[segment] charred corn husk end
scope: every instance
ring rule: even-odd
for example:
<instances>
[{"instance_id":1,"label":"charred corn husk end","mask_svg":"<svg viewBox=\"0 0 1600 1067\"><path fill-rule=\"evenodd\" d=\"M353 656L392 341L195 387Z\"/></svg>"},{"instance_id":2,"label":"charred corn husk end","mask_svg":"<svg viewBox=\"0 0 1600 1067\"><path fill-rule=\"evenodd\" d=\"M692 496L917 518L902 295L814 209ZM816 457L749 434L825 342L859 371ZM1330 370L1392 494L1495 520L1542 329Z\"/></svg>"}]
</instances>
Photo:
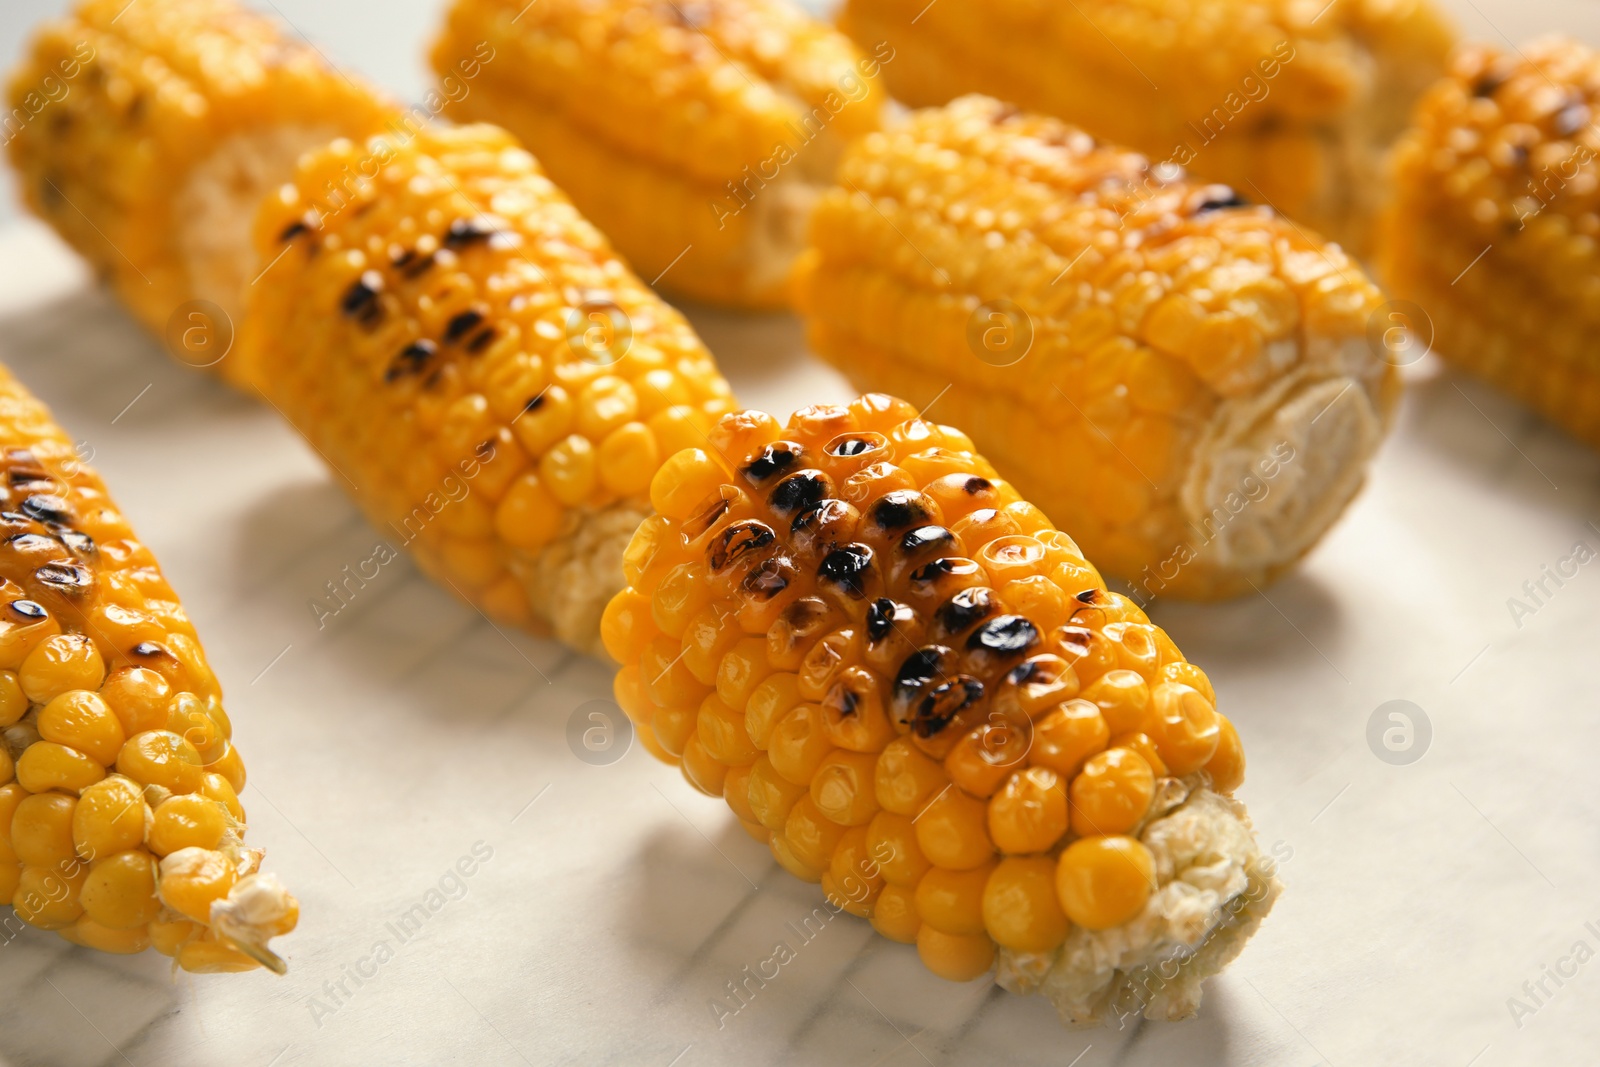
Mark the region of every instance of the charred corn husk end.
<instances>
[{"instance_id":1,"label":"charred corn husk end","mask_svg":"<svg viewBox=\"0 0 1600 1067\"><path fill-rule=\"evenodd\" d=\"M757 411L725 417L704 446L675 454L651 483L656 514L639 529L624 560L628 587L608 604L601 635L620 669L614 693L652 752L679 765L692 786L725 802L788 872L821 885L832 907L868 918L881 934L917 946L924 964L943 977L964 982L993 970L1006 988L1045 994L1071 1024L1135 1013L1178 1019L1197 1009L1201 979L1226 965L1269 909L1280 887L1233 792L1244 779L1243 750L1207 679L1129 599L1110 592L1074 542L997 475L960 431L917 418L909 403L871 394L846 406L802 408L784 425Z\"/></svg>"},{"instance_id":2,"label":"charred corn husk end","mask_svg":"<svg viewBox=\"0 0 1600 1067\"><path fill-rule=\"evenodd\" d=\"M1030 500L1070 530L1099 565L1134 584L1137 596L1232 596L1274 578L1313 546L1358 491L1396 399L1400 379L1387 349L1370 343L1369 328L1383 297L1347 255L1224 186L1204 185L1060 123L971 96L859 141L842 166L840 184L819 206L797 289L814 348L859 386L935 398L940 415L962 426Z\"/></svg>"},{"instance_id":3,"label":"charred corn husk end","mask_svg":"<svg viewBox=\"0 0 1600 1067\"><path fill-rule=\"evenodd\" d=\"M275 23L226 0L87 0L65 19L44 27L10 80L9 111L0 120L25 201L97 269L139 320L162 337L183 307L203 300L233 320L226 326L206 321L217 337L231 336L246 287L259 268L250 249L249 226L261 198L290 175L298 154L342 135L363 135L379 130L389 111L376 94L329 67L313 48L284 33ZM233 360L212 361L214 349L199 345L179 357L236 380Z\"/></svg>"},{"instance_id":4,"label":"charred corn husk end","mask_svg":"<svg viewBox=\"0 0 1600 1067\"><path fill-rule=\"evenodd\" d=\"M1076 123L1094 134L1237 187L1358 252L1364 252L1380 195L1382 154L1404 127L1410 105L1443 70L1455 33L1430 0L1339 3L1329 8L1272 0L1238 0L1186 5L1115 0L1087 5L1034 3L1029 0L944 0L922 11L924 0L848 0L840 23L859 42L887 41L898 53L885 75L895 96L914 106L942 105L965 93L980 92Z\"/></svg>"},{"instance_id":5,"label":"charred corn husk end","mask_svg":"<svg viewBox=\"0 0 1600 1067\"><path fill-rule=\"evenodd\" d=\"M1600 327L1600 172L1600 130L1600 59L1590 47L1553 37L1509 53L1483 45L1462 50L1450 72L1419 104L1414 125L1392 158L1394 199L1379 231L1379 273L1396 296L1415 305L1407 310L1441 356L1526 403L1583 441L1600 448L1600 363L1594 355L1594 338Z\"/></svg>"},{"instance_id":6,"label":"charred corn husk end","mask_svg":"<svg viewBox=\"0 0 1600 1067\"><path fill-rule=\"evenodd\" d=\"M187 971L286 970L267 942L295 927L299 905L275 877L259 872L261 851L244 845L245 813L237 798L246 778L217 685L191 624L159 567L41 403L0 367L0 531L0 791L0 905L9 905L18 919L90 948L127 955L153 946Z\"/></svg>"},{"instance_id":7,"label":"charred corn husk end","mask_svg":"<svg viewBox=\"0 0 1600 1067\"><path fill-rule=\"evenodd\" d=\"M331 465L383 533L389 551L409 546L422 567L497 621L548 626L566 643L593 650L605 600L622 585L622 550L649 509L648 486L665 456L696 443L731 405L729 388L686 321L638 280L508 133L486 125L335 144L305 158L294 181L269 203L257 223L257 254L272 265L255 287L240 340L245 371Z\"/></svg>"},{"instance_id":8,"label":"charred corn husk end","mask_svg":"<svg viewBox=\"0 0 1600 1067\"><path fill-rule=\"evenodd\" d=\"M819 189L831 179L843 143L875 127L886 94L878 85L888 48L856 50L847 38L786 0L719 0L715 2L544 0L532 6L510 0L457 0L432 56L453 116L463 120L495 122L521 138L547 171L640 273L671 295L750 308L785 304L789 270L804 241L804 225Z\"/></svg>"}]
</instances>

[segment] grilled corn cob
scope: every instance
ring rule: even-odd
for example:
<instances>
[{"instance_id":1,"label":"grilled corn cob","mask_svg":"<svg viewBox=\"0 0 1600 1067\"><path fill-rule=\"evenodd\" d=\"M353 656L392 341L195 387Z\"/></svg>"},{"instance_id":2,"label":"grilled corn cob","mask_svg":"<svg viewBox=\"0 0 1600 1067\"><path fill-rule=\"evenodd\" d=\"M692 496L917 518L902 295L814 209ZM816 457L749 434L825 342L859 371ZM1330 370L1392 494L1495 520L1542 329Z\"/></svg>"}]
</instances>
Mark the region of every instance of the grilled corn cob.
<instances>
[{"instance_id":1,"label":"grilled corn cob","mask_svg":"<svg viewBox=\"0 0 1600 1067\"><path fill-rule=\"evenodd\" d=\"M964 93L986 93L1082 126L1091 133L1237 188L1362 253L1380 193L1382 154L1404 126L1410 105L1444 68L1454 32L1430 0L1348 0L1330 5L1257 0L1178 4L1165 0L1092 0L1062 5L1013 0L847 0L840 24L863 48L885 41L898 55L884 75L895 96L914 106L941 105Z\"/></svg>"},{"instance_id":2,"label":"grilled corn cob","mask_svg":"<svg viewBox=\"0 0 1600 1067\"><path fill-rule=\"evenodd\" d=\"M804 222L819 189L830 180L844 141L876 127L883 92L873 87L889 51L858 54L847 39L785 0L539 0L457 0L432 54L455 118L503 124L535 153L549 174L611 239L639 273L673 295L715 303L765 308L785 303L789 269L804 240Z\"/></svg>"},{"instance_id":3,"label":"grilled corn cob","mask_svg":"<svg viewBox=\"0 0 1600 1067\"><path fill-rule=\"evenodd\" d=\"M823 886L832 906L867 918L886 936L915 945L930 970L955 981L997 970L999 983L1016 992L1042 991L1073 1024L1142 1010L1152 1017L1184 1017L1197 1007L1201 981L1233 957L1270 907L1280 887L1233 793L1244 777L1243 751L1206 678L1130 600L1109 591L1073 541L1001 479L960 431L919 419L906 402L871 394L846 406L802 408L784 425L757 411L725 417L702 446L672 456L650 485L657 514L642 526L624 557L628 587L608 604L601 633L619 664L615 695L653 751L678 764L697 790L722 798L787 871Z\"/></svg>"},{"instance_id":4,"label":"grilled corn cob","mask_svg":"<svg viewBox=\"0 0 1600 1067\"><path fill-rule=\"evenodd\" d=\"M248 255L249 223L262 196L288 177L299 153L343 135L362 136L379 130L390 111L374 94L327 67L312 48L284 37L275 24L224 0L86 0L73 15L42 30L10 82L10 110L0 121L28 205L94 265L134 314L155 333L165 336L176 313L178 338L193 324L195 344L172 343L177 356L237 381L233 363L216 350L232 330L209 310L193 321L179 309L202 299L236 320L242 291L260 268Z\"/></svg>"},{"instance_id":5,"label":"grilled corn cob","mask_svg":"<svg viewBox=\"0 0 1600 1067\"><path fill-rule=\"evenodd\" d=\"M1379 271L1396 296L1416 302L1432 328L1435 347L1443 357L1520 399L1580 439L1600 447L1600 367L1592 341L1600 327L1600 169L1600 132L1593 123L1600 103L1600 56L1574 41L1548 38L1508 55L1485 45L1465 49L1448 74L1418 106L1414 129L1400 142L1393 160L1394 197L1379 233Z\"/></svg>"},{"instance_id":6,"label":"grilled corn cob","mask_svg":"<svg viewBox=\"0 0 1600 1067\"><path fill-rule=\"evenodd\" d=\"M264 208L257 224L257 253L272 264L254 287L240 341L242 362L256 387L296 425L350 486L373 521L411 547L422 567L500 621L549 625L567 643L595 649L601 610L622 581L621 552L648 510L648 487L663 458L698 441L731 405L729 389L689 325L635 277L509 135L491 126L420 132L403 144L376 138L362 146L345 140L305 158L294 181ZM354 185L335 211L321 198L330 181L359 168L378 176Z\"/></svg>"},{"instance_id":7,"label":"grilled corn cob","mask_svg":"<svg viewBox=\"0 0 1600 1067\"><path fill-rule=\"evenodd\" d=\"M274 876L259 873L261 850L244 846L245 816L237 795L246 780L217 685L189 621L155 562L47 412L4 368L0 368L0 597L0 854L0 904L10 905L14 916L0 921L7 941L27 922L85 947L130 954L152 946L189 971L286 970L266 942L295 927L299 906Z\"/></svg>"},{"instance_id":8,"label":"grilled corn cob","mask_svg":"<svg viewBox=\"0 0 1600 1067\"><path fill-rule=\"evenodd\" d=\"M925 397L966 430L1030 500L1076 536L1099 565L1134 584L1140 603L1157 594L1205 597L1232 595L1271 579L1308 551L1356 493L1395 401L1399 372L1366 337L1380 294L1336 246L1324 246L1264 208L1245 207L1231 188L1193 183L1177 168L1151 168L1142 156L1105 145L1055 120L1022 115L992 100L971 96L857 143L814 218L812 251L796 284L814 348L862 387Z\"/></svg>"}]
</instances>

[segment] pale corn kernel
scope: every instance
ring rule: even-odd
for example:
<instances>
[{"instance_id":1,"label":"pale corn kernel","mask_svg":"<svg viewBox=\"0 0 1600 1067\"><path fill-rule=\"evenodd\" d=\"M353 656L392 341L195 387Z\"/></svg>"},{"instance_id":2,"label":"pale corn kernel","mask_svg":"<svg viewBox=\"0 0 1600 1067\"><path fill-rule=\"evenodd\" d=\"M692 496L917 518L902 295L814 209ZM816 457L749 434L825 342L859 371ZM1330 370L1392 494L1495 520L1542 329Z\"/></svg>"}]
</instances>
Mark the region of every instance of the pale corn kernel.
<instances>
[{"instance_id":1,"label":"pale corn kernel","mask_svg":"<svg viewBox=\"0 0 1600 1067\"><path fill-rule=\"evenodd\" d=\"M151 854L142 850L131 850L108 856L93 865L83 885L80 901L88 917L107 928L120 930L147 924L160 913L162 905L157 896L157 862Z\"/></svg>"},{"instance_id":2,"label":"pale corn kernel","mask_svg":"<svg viewBox=\"0 0 1600 1067\"><path fill-rule=\"evenodd\" d=\"M1144 818L1154 794L1155 776L1148 763L1133 750L1119 748L1109 748L1089 759L1070 787L1070 822L1073 832L1081 837L1129 833Z\"/></svg>"},{"instance_id":3,"label":"pale corn kernel","mask_svg":"<svg viewBox=\"0 0 1600 1067\"><path fill-rule=\"evenodd\" d=\"M143 793L138 784L117 773L83 790L72 815L71 832L77 855L91 861L141 846L145 838L149 814Z\"/></svg>"},{"instance_id":4,"label":"pale corn kernel","mask_svg":"<svg viewBox=\"0 0 1600 1067\"><path fill-rule=\"evenodd\" d=\"M935 866L956 869L972 869L988 861L995 849L988 836L986 824L986 804L952 786L937 794L914 819L919 847Z\"/></svg>"},{"instance_id":5,"label":"pale corn kernel","mask_svg":"<svg viewBox=\"0 0 1600 1067\"><path fill-rule=\"evenodd\" d=\"M918 914L923 922L943 932L953 934L976 934L984 931L983 902L985 887L996 865L992 860L971 869L951 870L936 865L927 871L917 885L915 897Z\"/></svg>"},{"instance_id":6,"label":"pale corn kernel","mask_svg":"<svg viewBox=\"0 0 1600 1067\"><path fill-rule=\"evenodd\" d=\"M262 965L257 960L222 942L201 939L187 942L176 953L179 965L184 971L203 974L216 973L239 973L256 969Z\"/></svg>"},{"instance_id":7,"label":"pale corn kernel","mask_svg":"<svg viewBox=\"0 0 1600 1067\"><path fill-rule=\"evenodd\" d=\"M100 653L90 638L80 634L58 634L47 639L26 656L17 674L24 693L34 704L44 704L61 694L73 689L98 690L105 678L105 665Z\"/></svg>"},{"instance_id":8,"label":"pale corn kernel","mask_svg":"<svg viewBox=\"0 0 1600 1067\"><path fill-rule=\"evenodd\" d=\"M987 827L995 846L1006 854L1022 854L1046 851L1055 845L1069 827L1068 799L1063 781L1059 775L1048 767L1036 766L1014 773L988 802Z\"/></svg>"},{"instance_id":9,"label":"pale corn kernel","mask_svg":"<svg viewBox=\"0 0 1600 1067\"><path fill-rule=\"evenodd\" d=\"M40 741L29 746L17 762L15 771L18 783L33 793L44 793L54 790L75 794L105 777L105 768L90 757L75 749L54 742Z\"/></svg>"},{"instance_id":10,"label":"pale corn kernel","mask_svg":"<svg viewBox=\"0 0 1600 1067\"><path fill-rule=\"evenodd\" d=\"M986 934L956 935L947 934L924 923L918 933L916 942L920 959L929 970L939 977L958 982L971 981L987 973L994 964L995 944Z\"/></svg>"},{"instance_id":11,"label":"pale corn kernel","mask_svg":"<svg viewBox=\"0 0 1600 1067\"><path fill-rule=\"evenodd\" d=\"M809 784L810 796L819 811L834 822L851 827L865 826L877 813L879 808L874 791L873 776L877 758L875 754L834 749L820 763Z\"/></svg>"},{"instance_id":12,"label":"pale corn kernel","mask_svg":"<svg viewBox=\"0 0 1600 1067\"><path fill-rule=\"evenodd\" d=\"M906 944L916 944L921 926L921 921L916 911L913 889L904 885L886 884L879 894L872 910L871 923L876 931L891 940Z\"/></svg>"},{"instance_id":13,"label":"pale corn kernel","mask_svg":"<svg viewBox=\"0 0 1600 1067\"><path fill-rule=\"evenodd\" d=\"M164 857L159 864L159 893L161 901L175 911L197 922L209 923L212 903L225 897L238 879L236 868L221 852L198 848L186 848Z\"/></svg>"},{"instance_id":14,"label":"pale corn kernel","mask_svg":"<svg viewBox=\"0 0 1600 1067\"><path fill-rule=\"evenodd\" d=\"M154 811L147 837L149 848L158 856L164 856L185 848L217 849L226 828L222 807L214 800L200 793L174 795L163 801Z\"/></svg>"},{"instance_id":15,"label":"pale corn kernel","mask_svg":"<svg viewBox=\"0 0 1600 1067\"><path fill-rule=\"evenodd\" d=\"M1008 856L1003 858L990 876L983 891L982 916L986 931L998 944L1018 952L1043 953L1055 950L1067 936L1070 925L1056 891L1056 860L1043 856Z\"/></svg>"},{"instance_id":16,"label":"pale corn kernel","mask_svg":"<svg viewBox=\"0 0 1600 1067\"><path fill-rule=\"evenodd\" d=\"M127 737L148 730L165 728L172 693L171 686L161 674L147 668L128 666L113 670L98 693L116 715Z\"/></svg>"},{"instance_id":17,"label":"pale corn kernel","mask_svg":"<svg viewBox=\"0 0 1600 1067\"><path fill-rule=\"evenodd\" d=\"M1142 911L1155 887L1154 861L1147 847L1134 838L1123 836L1097 836L1078 839L1061 854L1057 865L1056 886L1060 902L1068 918L1075 924L1090 930L1104 930L1131 920Z\"/></svg>"}]
</instances>

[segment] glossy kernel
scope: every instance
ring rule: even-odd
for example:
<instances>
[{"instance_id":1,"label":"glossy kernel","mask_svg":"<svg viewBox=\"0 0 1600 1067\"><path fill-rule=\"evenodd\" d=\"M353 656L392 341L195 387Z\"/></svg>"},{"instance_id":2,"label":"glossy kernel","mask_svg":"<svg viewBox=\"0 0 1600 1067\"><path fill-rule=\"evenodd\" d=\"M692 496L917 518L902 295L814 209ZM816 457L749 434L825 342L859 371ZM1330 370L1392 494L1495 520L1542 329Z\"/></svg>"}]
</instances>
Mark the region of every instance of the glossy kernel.
<instances>
[{"instance_id":1,"label":"glossy kernel","mask_svg":"<svg viewBox=\"0 0 1600 1067\"><path fill-rule=\"evenodd\" d=\"M1065 938L1070 925L1056 891L1056 861L1046 856L1008 856L1001 860L987 881L982 897L982 916L987 933L1000 945L1021 952L1049 952L1058 947Z\"/></svg>"},{"instance_id":2,"label":"glossy kernel","mask_svg":"<svg viewBox=\"0 0 1600 1067\"><path fill-rule=\"evenodd\" d=\"M1070 786L1071 812L1071 827L1074 833L1083 836L1128 833L1143 819L1149 807L1154 791L1155 777L1148 763L1136 753L1128 749L1111 748L1090 758Z\"/></svg>"},{"instance_id":3,"label":"glossy kernel","mask_svg":"<svg viewBox=\"0 0 1600 1067\"><path fill-rule=\"evenodd\" d=\"M1071 922L1091 930L1102 930L1125 923L1141 912L1155 888L1154 860L1149 851L1141 842L1126 836L1097 836L1078 839L1061 854L1056 873L1056 887L1062 907Z\"/></svg>"}]
</instances>

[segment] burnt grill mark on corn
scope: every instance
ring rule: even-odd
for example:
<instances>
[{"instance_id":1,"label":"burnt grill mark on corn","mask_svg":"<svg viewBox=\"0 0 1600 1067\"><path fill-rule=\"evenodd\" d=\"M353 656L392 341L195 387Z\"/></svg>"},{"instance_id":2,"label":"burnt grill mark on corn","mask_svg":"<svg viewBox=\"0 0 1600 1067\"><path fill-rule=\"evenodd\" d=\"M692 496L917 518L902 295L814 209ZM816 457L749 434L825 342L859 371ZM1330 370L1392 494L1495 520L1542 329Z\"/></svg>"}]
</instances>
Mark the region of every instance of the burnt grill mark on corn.
<instances>
[{"instance_id":1,"label":"burnt grill mark on corn","mask_svg":"<svg viewBox=\"0 0 1600 1067\"><path fill-rule=\"evenodd\" d=\"M520 238L503 219L490 215L484 215L469 219L457 219L451 223L443 241L444 246L453 250L459 250L480 242L487 242L491 248L501 249L513 247L520 243Z\"/></svg>"},{"instance_id":2,"label":"burnt grill mark on corn","mask_svg":"<svg viewBox=\"0 0 1600 1067\"><path fill-rule=\"evenodd\" d=\"M898 544L900 551L908 557L915 556L933 550L941 551L955 544L956 540L952 532L944 527L935 525L919 526L904 534Z\"/></svg>"},{"instance_id":3,"label":"burnt grill mark on corn","mask_svg":"<svg viewBox=\"0 0 1600 1067\"><path fill-rule=\"evenodd\" d=\"M421 373L437 353L438 349L435 343L426 339L421 339L409 345L398 354L384 373L385 382L392 383L407 375L416 375ZM431 380L426 385L436 384Z\"/></svg>"},{"instance_id":4,"label":"burnt grill mark on corn","mask_svg":"<svg viewBox=\"0 0 1600 1067\"><path fill-rule=\"evenodd\" d=\"M684 533L692 541L710 530L731 508L732 501L726 497L719 496L716 501L698 515L685 522Z\"/></svg>"},{"instance_id":5,"label":"burnt grill mark on corn","mask_svg":"<svg viewBox=\"0 0 1600 1067\"><path fill-rule=\"evenodd\" d=\"M383 310L377 296L385 286L383 276L377 271L369 270L364 272L346 291L341 301L341 310L348 316L369 327L375 325L381 316Z\"/></svg>"},{"instance_id":6,"label":"burnt grill mark on corn","mask_svg":"<svg viewBox=\"0 0 1600 1067\"><path fill-rule=\"evenodd\" d=\"M825 698L826 705L837 713L840 718L853 718L857 713L861 697L852 689L841 683L834 685Z\"/></svg>"},{"instance_id":7,"label":"burnt grill mark on corn","mask_svg":"<svg viewBox=\"0 0 1600 1067\"><path fill-rule=\"evenodd\" d=\"M823 632L828 628L832 614L827 604L818 597L802 597L784 609L779 616L777 623L768 634L769 651L779 654L792 651L798 647L808 638Z\"/></svg>"},{"instance_id":8,"label":"burnt grill mark on corn","mask_svg":"<svg viewBox=\"0 0 1600 1067\"><path fill-rule=\"evenodd\" d=\"M1086 655L1092 645L1093 633L1086 628L1078 626L1066 626L1055 632L1055 638L1063 651L1071 652L1079 656Z\"/></svg>"},{"instance_id":9,"label":"burnt grill mark on corn","mask_svg":"<svg viewBox=\"0 0 1600 1067\"><path fill-rule=\"evenodd\" d=\"M50 475L42 469L19 466L7 470L7 480L11 486L19 488L35 486L41 484L53 486L53 481Z\"/></svg>"},{"instance_id":10,"label":"burnt grill mark on corn","mask_svg":"<svg viewBox=\"0 0 1600 1067\"><path fill-rule=\"evenodd\" d=\"M957 593L939 607L935 613L935 622L947 633L956 634L964 631L993 614L997 609L990 589L983 587L974 587Z\"/></svg>"},{"instance_id":11,"label":"burnt grill mark on corn","mask_svg":"<svg viewBox=\"0 0 1600 1067\"><path fill-rule=\"evenodd\" d=\"M68 524L72 521L72 515L69 507L65 500L53 494L37 494L28 497L21 503L20 508L24 515L41 522Z\"/></svg>"},{"instance_id":12,"label":"burnt grill mark on corn","mask_svg":"<svg viewBox=\"0 0 1600 1067\"><path fill-rule=\"evenodd\" d=\"M1492 97L1505 82L1506 78L1502 75L1494 72L1486 72L1475 81L1472 88L1472 92L1475 97L1483 98Z\"/></svg>"},{"instance_id":13,"label":"burnt grill mark on corn","mask_svg":"<svg viewBox=\"0 0 1600 1067\"><path fill-rule=\"evenodd\" d=\"M830 551L822 560L818 568L818 580L842 589L855 599L865 596L866 577L873 564L873 553L870 547L856 542Z\"/></svg>"},{"instance_id":14,"label":"burnt grill mark on corn","mask_svg":"<svg viewBox=\"0 0 1600 1067\"><path fill-rule=\"evenodd\" d=\"M444 333L444 338L447 343L455 343L479 325L484 319L483 313L475 309L469 309L456 315L449 320Z\"/></svg>"},{"instance_id":15,"label":"burnt grill mark on corn","mask_svg":"<svg viewBox=\"0 0 1600 1067\"><path fill-rule=\"evenodd\" d=\"M1006 677L1009 684L1019 687L1027 685L1039 678L1042 673L1041 663L1036 660L1031 660L1021 664L1009 671Z\"/></svg>"},{"instance_id":16,"label":"burnt grill mark on corn","mask_svg":"<svg viewBox=\"0 0 1600 1067\"><path fill-rule=\"evenodd\" d=\"M524 414L536 411L544 405L545 401L545 394L542 390L540 393L527 400L523 406L522 411Z\"/></svg>"},{"instance_id":17,"label":"burnt grill mark on corn","mask_svg":"<svg viewBox=\"0 0 1600 1067\"><path fill-rule=\"evenodd\" d=\"M894 694L896 699L903 700L913 697L933 681L946 676L945 664L953 654L953 650L943 645L928 645L920 648L905 658L894 680Z\"/></svg>"},{"instance_id":18,"label":"burnt grill mark on corn","mask_svg":"<svg viewBox=\"0 0 1600 1067\"><path fill-rule=\"evenodd\" d=\"M1075 595L1075 599L1080 603L1086 605L1090 605L1096 603L1100 595L1100 591L1096 588L1090 588L1079 592Z\"/></svg>"},{"instance_id":19,"label":"burnt grill mark on corn","mask_svg":"<svg viewBox=\"0 0 1600 1067\"><path fill-rule=\"evenodd\" d=\"M296 220L284 228L277 237L280 242L288 242L301 235L309 232L310 228L305 220Z\"/></svg>"},{"instance_id":20,"label":"burnt grill mark on corn","mask_svg":"<svg viewBox=\"0 0 1600 1067\"><path fill-rule=\"evenodd\" d=\"M798 511L815 506L828 497L832 489L830 480L819 470L803 470L781 480L768 496L769 507L779 516L788 517Z\"/></svg>"},{"instance_id":21,"label":"burnt grill mark on corn","mask_svg":"<svg viewBox=\"0 0 1600 1067\"><path fill-rule=\"evenodd\" d=\"M18 552L27 553L55 552L58 542L54 539L35 532L26 532L12 535L6 539L6 543Z\"/></svg>"},{"instance_id":22,"label":"burnt grill mark on corn","mask_svg":"<svg viewBox=\"0 0 1600 1067\"><path fill-rule=\"evenodd\" d=\"M716 539L708 554L708 562L714 572L722 572L729 566L750 553L763 549L776 540L776 533L767 525L756 520L745 520L731 525Z\"/></svg>"},{"instance_id":23,"label":"burnt grill mark on corn","mask_svg":"<svg viewBox=\"0 0 1600 1067\"><path fill-rule=\"evenodd\" d=\"M408 252L403 258L409 263L402 268L403 276L408 279L416 279L433 267L436 262L436 253L431 252L413 260L414 253Z\"/></svg>"},{"instance_id":24,"label":"burnt grill mark on corn","mask_svg":"<svg viewBox=\"0 0 1600 1067\"><path fill-rule=\"evenodd\" d=\"M759 487L764 483L792 468L804 455L804 448L797 444L779 441L767 446L740 472L753 485Z\"/></svg>"},{"instance_id":25,"label":"burnt grill mark on corn","mask_svg":"<svg viewBox=\"0 0 1600 1067\"><path fill-rule=\"evenodd\" d=\"M88 569L78 564L61 562L47 564L34 570L34 578L45 586L69 593L78 593L90 587L93 583L93 575Z\"/></svg>"},{"instance_id":26,"label":"burnt grill mark on corn","mask_svg":"<svg viewBox=\"0 0 1600 1067\"><path fill-rule=\"evenodd\" d=\"M799 571L788 557L778 556L763 561L746 576L741 585L745 593L754 598L763 601L770 600L787 589Z\"/></svg>"},{"instance_id":27,"label":"burnt grill mark on corn","mask_svg":"<svg viewBox=\"0 0 1600 1067\"><path fill-rule=\"evenodd\" d=\"M993 488L992 483L987 479L980 476L972 476L964 483L963 488L967 494L976 496Z\"/></svg>"},{"instance_id":28,"label":"burnt grill mark on corn","mask_svg":"<svg viewBox=\"0 0 1600 1067\"><path fill-rule=\"evenodd\" d=\"M130 657L139 660L176 662L176 656L165 646L157 642L145 641L134 646L130 651Z\"/></svg>"},{"instance_id":29,"label":"burnt grill mark on corn","mask_svg":"<svg viewBox=\"0 0 1600 1067\"><path fill-rule=\"evenodd\" d=\"M825 450L827 454L842 457L854 457L881 447L878 442L868 438L855 436L834 440Z\"/></svg>"},{"instance_id":30,"label":"burnt grill mark on corn","mask_svg":"<svg viewBox=\"0 0 1600 1067\"><path fill-rule=\"evenodd\" d=\"M911 574L910 581L915 585L927 585L936 583L942 579L956 574L973 573L979 568L973 561L958 557L945 557L933 561L919 568Z\"/></svg>"},{"instance_id":31,"label":"burnt grill mark on corn","mask_svg":"<svg viewBox=\"0 0 1600 1067\"><path fill-rule=\"evenodd\" d=\"M29 622L37 621L46 618L48 614L47 610L41 605L34 601L26 599L18 599L10 602L7 606L10 611L20 618Z\"/></svg>"},{"instance_id":32,"label":"burnt grill mark on corn","mask_svg":"<svg viewBox=\"0 0 1600 1067\"><path fill-rule=\"evenodd\" d=\"M984 687L982 681L967 675L959 676L934 688L919 702L910 719L910 732L923 739L931 738L944 730L958 714L984 696Z\"/></svg>"},{"instance_id":33,"label":"burnt grill mark on corn","mask_svg":"<svg viewBox=\"0 0 1600 1067\"><path fill-rule=\"evenodd\" d=\"M79 531L68 529L63 529L57 532L58 539L70 550L76 555L83 559L94 559L98 554L97 546L91 537Z\"/></svg>"},{"instance_id":34,"label":"burnt grill mark on corn","mask_svg":"<svg viewBox=\"0 0 1600 1067\"><path fill-rule=\"evenodd\" d=\"M984 650L997 655L1012 655L1024 653L1039 640L1039 632L1033 623L1025 617L1017 615L1001 615L984 621L968 638L967 647L969 651Z\"/></svg>"},{"instance_id":35,"label":"burnt grill mark on corn","mask_svg":"<svg viewBox=\"0 0 1600 1067\"><path fill-rule=\"evenodd\" d=\"M472 355L480 354L494 339L496 335L495 330L491 327L487 327L470 339L466 346L467 352Z\"/></svg>"},{"instance_id":36,"label":"burnt grill mark on corn","mask_svg":"<svg viewBox=\"0 0 1600 1067\"><path fill-rule=\"evenodd\" d=\"M915 525L928 523L933 517L921 498L921 494L914 490L898 490L887 494L878 500L871 509L872 521L887 534Z\"/></svg>"},{"instance_id":37,"label":"burnt grill mark on corn","mask_svg":"<svg viewBox=\"0 0 1600 1067\"><path fill-rule=\"evenodd\" d=\"M1203 198L1193 209L1191 214L1196 217L1215 211L1249 206L1249 201L1229 186L1212 186L1205 191Z\"/></svg>"},{"instance_id":38,"label":"burnt grill mark on corn","mask_svg":"<svg viewBox=\"0 0 1600 1067\"><path fill-rule=\"evenodd\" d=\"M885 597L875 600L869 608L866 621L866 630L869 641L875 643L883 640L892 630L898 605L891 599Z\"/></svg>"}]
</instances>

